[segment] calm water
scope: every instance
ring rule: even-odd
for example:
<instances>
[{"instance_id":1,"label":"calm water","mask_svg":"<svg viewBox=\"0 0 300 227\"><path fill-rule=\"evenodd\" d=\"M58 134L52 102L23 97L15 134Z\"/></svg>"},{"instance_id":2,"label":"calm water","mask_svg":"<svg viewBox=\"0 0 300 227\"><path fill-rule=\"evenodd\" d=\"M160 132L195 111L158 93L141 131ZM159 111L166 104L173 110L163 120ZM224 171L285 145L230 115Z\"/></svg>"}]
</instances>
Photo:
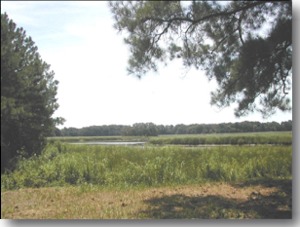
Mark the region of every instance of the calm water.
<instances>
[{"instance_id":1,"label":"calm water","mask_svg":"<svg viewBox=\"0 0 300 227\"><path fill-rule=\"evenodd\" d=\"M120 145L118 146L122 145L127 146L132 145L130 146L137 145L143 145L146 143L144 142L134 142L118 141L112 141L108 142L100 141L92 141L88 142L78 142L72 143L70 144L86 145Z\"/></svg>"}]
</instances>

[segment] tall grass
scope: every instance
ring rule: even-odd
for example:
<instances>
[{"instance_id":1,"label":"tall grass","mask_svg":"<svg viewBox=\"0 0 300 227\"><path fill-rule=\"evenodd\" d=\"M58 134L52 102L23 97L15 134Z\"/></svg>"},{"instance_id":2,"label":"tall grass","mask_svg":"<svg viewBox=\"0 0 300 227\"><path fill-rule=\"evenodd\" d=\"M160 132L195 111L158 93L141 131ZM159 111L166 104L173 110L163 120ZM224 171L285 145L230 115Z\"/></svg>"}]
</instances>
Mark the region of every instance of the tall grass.
<instances>
[{"instance_id":1,"label":"tall grass","mask_svg":"<svg viewBox=\"0 0 300 227\"><path fill-rule=\"evenodd\" d=\"M108 187L153 186L179 184L192 184L207 181L223 181L230 182L266 178L287 178L291 177L292 165L292 146L235 146L207 148L168 146L158 147L154 146L136 147L101 146L75 145L65 144L56 142L48 144L42 155L25 160L20 160L17 168L14 172L5 174L1 176L1 189L14 189L26 187L40 187L91 184Z\"/></svg>"},{"instance_id":2,"label":"tall grass","mask_svg":"<svg viewBox=\"0 0 300 227\"><path fill-rule=\"evenodd\" d=\"M269 144L288 145L292 145L292 132L270 132L268 133L242 133L210 134L188 135L177 135L154 137L148 141L152 144L156 144L161 145L165 144L182 145L193 145L216 144L225 144L234 145L257 144Z\"/></svg>"}]
</instances>

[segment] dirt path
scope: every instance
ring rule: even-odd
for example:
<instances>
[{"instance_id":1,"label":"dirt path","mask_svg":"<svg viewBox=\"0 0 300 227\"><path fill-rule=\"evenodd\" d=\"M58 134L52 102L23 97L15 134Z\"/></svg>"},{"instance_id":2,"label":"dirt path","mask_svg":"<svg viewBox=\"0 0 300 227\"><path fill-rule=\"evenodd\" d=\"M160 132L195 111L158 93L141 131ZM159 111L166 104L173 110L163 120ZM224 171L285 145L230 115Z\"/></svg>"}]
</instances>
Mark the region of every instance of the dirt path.
<instances>
[{"instance_id":1,"label":"dirt path","mask_svg":"<svg viewBox=\"0 0 300 227\"><path fill-rule=\"evenodd\" d=\"M1 192L1 218L16 219L132 219L167 219L214 218L291 218L292 214L292 182L289 180L276 180L278 181L258 182L254 182L246 184L209 183L201 185L186 186L166 187L143 189L119 190L97 189L90 189L82 187L42 188L38 189L23 189L15 191L11 191Z\"/></svg>"}]
</instances>

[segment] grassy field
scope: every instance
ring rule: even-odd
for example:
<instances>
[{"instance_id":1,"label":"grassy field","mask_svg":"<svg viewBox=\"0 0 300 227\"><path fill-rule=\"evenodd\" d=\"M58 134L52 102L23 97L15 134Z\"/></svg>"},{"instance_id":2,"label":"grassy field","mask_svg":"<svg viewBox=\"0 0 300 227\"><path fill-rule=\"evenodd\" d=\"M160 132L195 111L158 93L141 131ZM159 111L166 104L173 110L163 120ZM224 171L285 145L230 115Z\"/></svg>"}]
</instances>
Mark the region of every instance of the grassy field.
<instances>
[{"instance_id":1,"label":"grassy field","mask_svg":"<svg viewBox=\"0 0 300 227\"><path fill-rule=\"evenodd\" d=\"M150 144L143 146L109 146L79 145L63 143L54 138L49 143L42 155L19 161L15 171L1 175L1 218L104 218L112 219L127 218L250 218L291 218L292 178L292 147L291 145L291 133L287 133L259 134L265 138L270 138L268 143L264 138L260 145L197 147L199 146L151 145L151 139L171 140L172 136L164 136L150 139ZM199 138L200 134L191 136L175 136L172 138ZM270 145L276 135L281 145ZM238 137L242 135L224 134L219 137ZM248 144L254 143L251 136L256 137L252 134L248 134ZM206 139L210 137L215 139L217 135L206 135ZM247 135L243 133L244 138L247 139Z\"/></svg>"}]
</instances>

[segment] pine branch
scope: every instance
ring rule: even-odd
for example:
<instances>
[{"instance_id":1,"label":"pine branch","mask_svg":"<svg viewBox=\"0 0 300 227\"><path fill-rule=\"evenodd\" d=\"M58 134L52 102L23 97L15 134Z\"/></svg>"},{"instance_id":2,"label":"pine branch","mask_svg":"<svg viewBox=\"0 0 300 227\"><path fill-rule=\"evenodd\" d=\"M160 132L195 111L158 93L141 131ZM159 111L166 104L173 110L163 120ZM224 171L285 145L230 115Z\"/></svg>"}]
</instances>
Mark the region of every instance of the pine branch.
<instances>
[{"instance_id":1,"label":"pine branch","mask_svg":"<svg viewBox=\"0 0 300 227\"><path fill-rule=\"evenodd\" d=\"M206 20L208 20L215 17L221 17L231 15L241 11L244 11L251 8L255 7L259 5L265 4L265 2L261 1L257 1L259 2L250 3L238 8L231 11L225 12L221 12L208 15L202 17L196 20L194 20L189 17L174 17L167 19L162 19L164 18L150 16L142 18L141 21L143 23L149 20L153 20L162 23L171 23L177 21L185 22L189 22L193 24L196 24Z\"/></svg>"}]
</instances>

